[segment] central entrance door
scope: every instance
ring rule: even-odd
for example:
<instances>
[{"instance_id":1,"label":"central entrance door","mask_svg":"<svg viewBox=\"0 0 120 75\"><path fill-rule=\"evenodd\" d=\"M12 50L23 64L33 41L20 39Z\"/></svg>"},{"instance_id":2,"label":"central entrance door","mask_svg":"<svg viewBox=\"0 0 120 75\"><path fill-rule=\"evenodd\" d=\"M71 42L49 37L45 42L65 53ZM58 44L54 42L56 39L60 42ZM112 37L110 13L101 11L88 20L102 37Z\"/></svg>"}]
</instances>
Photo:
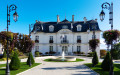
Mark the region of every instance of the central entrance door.
<instances>
[{"instance_id":1,"label":"central entrance door","mask_svg":"<svg viewBox=\"0 0 120 75\"><path fill-rule=\"evenodd\" d=\"M67 56L68 54L68 47L66 46L62 46L62 51L64 51Z\"/></svg>"}]
</instances>

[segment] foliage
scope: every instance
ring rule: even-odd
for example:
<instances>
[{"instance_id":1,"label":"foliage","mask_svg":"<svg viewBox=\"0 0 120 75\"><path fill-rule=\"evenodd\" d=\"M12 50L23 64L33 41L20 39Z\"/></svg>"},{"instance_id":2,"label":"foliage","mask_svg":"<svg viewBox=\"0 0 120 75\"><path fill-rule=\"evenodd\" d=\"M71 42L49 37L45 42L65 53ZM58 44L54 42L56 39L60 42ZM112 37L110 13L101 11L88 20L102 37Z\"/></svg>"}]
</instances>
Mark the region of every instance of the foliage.
<instances>
[{"instance_id":1,"label":"foliage","mask_svg":"<svg viewBox=\"0 0 120 75\"><path fill-rule=\"evenodd\" d=\"M39 57L40 56L39 51L35 51L35 57Z\"/></svg>"},{"instance_id":2,"label":"foliage","mask_svg":"<svg viewBox=\"0 0 120 75\"><path fill-rule=\"evenodd\" d=\"M14 54L14 50L12 50L12 52L10 54L10 58L11 60Z\"/></svg>"},{"instance_id":3,"label":"foliage","mask_svg":"<svg viewBox=\"0 0 120 75\"><path fill-rule=\"evenodd\" d=\"M106 56L103 61L101 65L101 68L105 71L109 71L110 69L111 57L110 52L107 52Z\"/></svg>"},{"instance_id":4,"label":"foliage","mask_svg":"<svg viewBox=\"0 0 120 75\"><path fill-rule=\"evenodd\" d=\"M29 56L27 60L27 65L31 64L30 63L30 59L31 61L32 66L35 62L35 61L31 52L30 51Z\"/></svg>"},{"instance_id":5,"label":"foliage","mask_svg":"<svg viewBox=\"0 0 120 75\"><path fill-rule=\"evenodd\" d=\"M99 63L98 57L96 52L95 51L93 57L92 61L93 67Z\"/></svg>"},{"instance_id":6,"label":"foliage","mask_svg":"<svg viewBox=\"0 0 120 75\"><path fill-rule=\"evenodd\" d=\"M83 52L72 52L75 54L86 54Z\"/></svg>"},{"instance_id":7,"label":"foliage","mask_svg":"<svg viewBox=\"0 0 120 75\"><path fill-rule=\"evenodd\" d=\"M6 50L4 50L3 57L3 58L7 58Z\"/></svg>"},{"instance_id":8,"label":"foliage","mask_svg":"<svg viewBox=\"0 0 120 75\"><path fill-rule=\"evenodd\" d=\"M88 53L87 57L93 57L94 52L89 52L91 53Z\"/></svg>"},{"instance_id":9,"label":"foliage","mask_svg":"<svg viewBox=\"0 0 120 75\"><path fill-rule=\"evenodd\" d=\"M89 40L89 44L90 48L92 51L93 53L100 42L99 39L91 39L93 40Z\"/></svg>"},{"instance_id":10,"label":"foliage","mask_svg":"<svg viewBox=\"0 0 120 75\"><path fill-rule=\"evenodd\" d=\"M17 48L17 49L24 53L27 52L31 51L31 50L34 45L34 41L31 40L28 35L21 34L17 33L8 32L8 33L5 31L1 32L0 33L0 42L6 51L7 49L7 37L8 39L8 44L9 44L8 48L10 53L12 52L12 49L13 51L16 46Z\"/></svg>"},{"instance_id":11,"label":"foliage","mask_svg":"<svg viewBox=\"0 0 120 75\"><path fill-rule=\"evenodd\" d=\"M100 57L104 57L106 55L107 51L105 50L100 50Z\"/></svg>"},{"instance_id":12,"label":"foliage","mask_svg":"<svg viewBox=\"0 0 120 75\"><path fill-rule=\"evenodd\" d=\"M112 59L119 59L118 56L119 55L118 50L112 49L110 52L112 57L114 58Z\"/></svg>"},{"instance_id":13,"label":"foliage","mask_svg":"<svg viewBox=\"0 0 120 75\"><path fill-rule=\"evenodd\" d=\"M120 43L118 43L114 45L114 49L117 50L118 54L118 59L120 59Z\"/></svg>"},{"instance_id":14,"label":"foliage","mask_svg":"<svg viewBox=\"0 0 120 75\"><path fill-rule=\"evenodd\" d=\"M30 65L26 65L26 62L21 62L21 64L20 69L16 70L10 70L10 75L17 75L17 74L27 70L36 66L40 65L40 63L36 63L30 67L28 66ZM5 73L6 70L1 67L6 67L6 64L0 64L0 75L7 75L5 74L6 72Z\"/></svg>"},{"instance_id":15,"label":"foliage","mask_svg":"<svg viewBox=\"0 0 120 75\"><path fill-rule=\"evenodd\" d=\"M20 67L20 61L18 57L17 52L15 51L10 63L10 65L9 65L11 70L18 70Z\"/></svg>"},{"instance_id":16,"label":"foliage","mask_svg":"<svg viewBox=\"0 0 120 75\"><path fill-rule=\"evenodd\" d=\"M120 34L119 30L108 30L103 32L103 37L105 40L106 44L111 44L111 42L116 41L117 41L117 39L120 35Z\"/></svg>"},{"instance_id":17,"label":"foliage","mask_svg":"<svg viewBox=\"0 0 120 75\"><path fill-rule=\"evenodd\" d=\"M91 63L84 64L90 68L91 69L100 74L97 75L109 75L109 71L106 71L102 70L101 65L101 63L98 64L94 67L92 67L92 63ZM114 75L119 75L120 73L120 64L114 64Z\"/></svg>"}]
</instances>

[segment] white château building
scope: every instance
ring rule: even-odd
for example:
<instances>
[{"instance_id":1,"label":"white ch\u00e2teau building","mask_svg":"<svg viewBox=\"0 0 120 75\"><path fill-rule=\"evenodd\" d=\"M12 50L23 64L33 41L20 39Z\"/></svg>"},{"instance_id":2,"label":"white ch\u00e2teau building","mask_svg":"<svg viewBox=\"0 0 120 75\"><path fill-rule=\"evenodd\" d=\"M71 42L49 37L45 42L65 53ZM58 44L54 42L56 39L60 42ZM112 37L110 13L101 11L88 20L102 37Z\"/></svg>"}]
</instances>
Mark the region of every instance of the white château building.
<instances>
[{"instance_id":1,"label":"white ch\u00e2teau building","mask_svg":"<svg viewBox=\"0 0 120 75\"><path fill-rule=\"evenodd\" d=\"M90 52L89 45L89 39L90 41L93 37L93 25L95 25L95 37L96 39L100 39L100 35L101 29L100 31L99 26L97 20L98 19L92 20L87 21L86 17L84 17L83 21L74 21L74 15L72 15L72 21L68 21L65 17L65 20L61 21L60 22L59 15L57 15L57 22L41 22L36 20L36 24L35 22L32 32L31 30L31 39L35 41L35 45L33 49L32 50L33 55L35 55L35 51L38 51L44 54L47 52L57 52L55 53L59 55L62 54L63 49L64 50L66 55L71 55L75 52L84 52L86 54ZM98 46L96 50L99 56L100 50L100 46Z\"/></svg>"}]
</instances>

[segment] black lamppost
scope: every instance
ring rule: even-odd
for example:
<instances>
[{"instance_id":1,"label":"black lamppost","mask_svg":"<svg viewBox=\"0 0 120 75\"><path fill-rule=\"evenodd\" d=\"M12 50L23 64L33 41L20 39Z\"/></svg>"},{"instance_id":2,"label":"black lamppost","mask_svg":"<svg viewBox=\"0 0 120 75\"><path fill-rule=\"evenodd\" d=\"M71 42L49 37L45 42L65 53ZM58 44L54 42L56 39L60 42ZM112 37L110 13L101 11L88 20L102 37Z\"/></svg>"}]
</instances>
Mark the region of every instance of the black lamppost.
<instances>
[{"instance_id":1,"label":"black lamppost","mask_svg":"<svg viewBox=\"0 0 120 75\"><path fill-rule=\"evenodd\" d=\"M105 17L105 13L104 13L103 9L108 9L109 11L109 24L111 24L111 30L113 30L113 3L110 4L106 2L101 5L102 9L102 10L99 16L100 16L100 20L103 21ZM114 75L113 68L112 55L111 53L111 59L110 70L109 75ZM111 42L111 51L113 48L113 42ZM108 48L109 50L109 45Z\"/></svg>"},{"instance_id":2,"label":"black lamppost","mask_svg":"<svg viewBox=\"0 0 120 75\"><path fill-rule=\"evenodd\" d=\"M8 25L10 25L10 12L15 10L15 13L13 15L15 23L16 22L18 18L18 15L16 11L17 7L17 6L13 4L8 7L7 5L7 34L8 32ZM6 71L6 75L10 75L10 72L8 60L9 56L8 43L9 37L7 37L7 58Z\"/></svg>"}]
</instances>

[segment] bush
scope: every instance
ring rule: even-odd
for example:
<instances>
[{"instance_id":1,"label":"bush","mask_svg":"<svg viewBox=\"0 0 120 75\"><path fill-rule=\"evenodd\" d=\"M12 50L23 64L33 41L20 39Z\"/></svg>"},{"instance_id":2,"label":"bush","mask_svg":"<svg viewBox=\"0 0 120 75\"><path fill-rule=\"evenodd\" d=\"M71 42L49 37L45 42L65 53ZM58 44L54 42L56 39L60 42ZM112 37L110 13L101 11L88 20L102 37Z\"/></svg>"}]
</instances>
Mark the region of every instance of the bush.
<instances>
[{"instance_id":1,"label":"bush","mask_svg":"<svg viewBox=\"0 0 120 75\"><path fill-rule=\"evenodd\" d=\"M100 50L100 57L104 57L106 55L107 51L105 50Z\"/></svg>"},{"instance_id":2,"label":"bush","mask_svg":"<svg viewBox=\"0 0 120 75\"><path fill-rule=\"evenodd\" d=\"M45 52L45 54L49 54L49 52Z\"/></svg>"},{"instance_id":3,"label":"bush","mask_svg":"<svg viewBox=\"0 0 120 75\"><path fill-rule=\"evenodd\" d=\"M111 57L110 52L107 52L107 53L101 65L101 68L105 71L109 71L110 69Z\"/></svg>"},{"instance_id":4,"label":"bush","mask_svg":"<svg viewBox=\"0 0 120 75\"><path fill-rule=\"evenodd\" d=\"M35 53L35 57L39 57L40 56L39 51L36 51Z\"/></svg>"},{"instance_id":5,"label":"bush","mask_svg":"<svg viewBox=\"0 0 120 75\"><path fill-rule=\"evenodd\" d=\"M10 58L11 60L14 54L14 50L12 50L12 52L10 54Z\"/></svg>"},{"instance_id":6,"label":"bush","mask_svg":"<svg viewBox=\"0 0 120 75\"><path fill-rule=\"evenodd\" d=\"M17 52L15 51L10 63L10 65L9 65L11 70L18 70L20 67L20 61L18 57Z\"/></svg>"},{"instance_id":7,"label":"bush","mask_svg":"<svg viewBox=\"0 0 120 75\"><path fill-rule=\"evenodd\" d=\"M112 49L110 52L112 57L114 58L112 59L119 59L118 54L119 56L118 51L119 50Z\"/></svg>"},{"instance_id":8,"label":"bush","mask_svg":"<svg viewBox=\"0 0 120 75\"><path fill-rule=\"evenodd\" d=\"M32 66L35 62L32 54L30 51L29 56L27 60L27 65L31 64L30 63L30 60L31 60L31 62ZM30 59L30 58L31 58L31 59Z\"/></svg>"},{"instance_id":9,"label":"bush","mask_svg":"<svg viewBox=\"0 0 120 75\"><path fill-rule=\"evenodd\" d=\"M88 53L87 57L93 57L94 52L89 52L91 53Z\"/></svg>"},{"instance_id":10,"label":"bush","mask_svg":"<svg viewBox=\"0 0 120 75\"><path fill-rule=\"evenodd\" d=\"M43 55L41 54L43 53L39 52L40 55Z\"/></svg>"},{"instance_id":11,"label":"bush","mask_svg":"<svg viewBox=\"0 0 120 75\"><path fill-rule=\"evenodd\" d=\"M7 58L6 51L4 51L3 56L3 58Z\"/></svg>"},{"instance_id":12,"label":"bush","mask_svg":"<svg viewBox=\"0 0 120 75\"><path fill-rule=\"evenodd\" d=\"M94 52L94 57L93 55L92 63L93 67L99 63L98 57L96 52Z\"/></svg>"}]
</instances>

